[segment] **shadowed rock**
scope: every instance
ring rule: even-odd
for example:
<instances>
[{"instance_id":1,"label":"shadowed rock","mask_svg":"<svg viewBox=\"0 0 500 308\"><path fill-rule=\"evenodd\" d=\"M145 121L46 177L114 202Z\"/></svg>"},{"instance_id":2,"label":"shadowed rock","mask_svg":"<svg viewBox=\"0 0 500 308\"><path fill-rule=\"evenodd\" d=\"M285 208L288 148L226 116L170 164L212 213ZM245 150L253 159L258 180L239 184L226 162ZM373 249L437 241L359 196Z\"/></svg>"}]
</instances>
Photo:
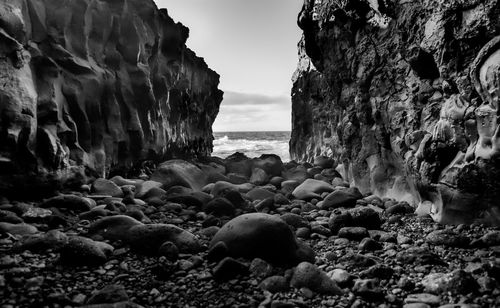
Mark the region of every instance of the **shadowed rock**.
<instances>
[{"instance_id":1,"label":"shadowed rock","mask_svg":"<svg viewBox=\"0 0 500 308\"><path fill-rule=\"evenodd\" d=\"M210 244L210 248L221 242L225 243L229 255L233 257L242 257L248 259L260 258L275 265L282 266L289 266L297 264L302 261L314 262L314 253L310 248L297 241L289 226L279 218L268 214L258 213L252 213L239 216L226 223L216 234Z\"/></svg>"}]
</instances>

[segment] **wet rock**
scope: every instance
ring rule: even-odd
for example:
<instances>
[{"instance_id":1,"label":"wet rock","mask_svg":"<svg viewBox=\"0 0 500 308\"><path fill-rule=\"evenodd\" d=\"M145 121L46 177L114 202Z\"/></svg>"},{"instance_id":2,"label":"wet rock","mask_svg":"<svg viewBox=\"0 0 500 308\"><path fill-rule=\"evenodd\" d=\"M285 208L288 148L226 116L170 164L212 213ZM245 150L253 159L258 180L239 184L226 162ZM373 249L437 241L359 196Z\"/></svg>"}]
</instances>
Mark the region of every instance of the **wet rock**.
<instances>
[{"instance_id":1,"label":"wet rock","mask_svg":"<svg viewBox=\"0 0 500 308\"><path fill-rule=\"evenodd\" d=\"M337 295L342 294L342 292L335 282L326 273L322 271L314 265L308 262L301 262L294 270L293 275L290 283L292 287L299 288L305 287L315 292L322 294L332 294Z\"/></svg>"},{"instance_id":2,"label":"wet rock","mask_svg":"<svg viewBox=\"0 0 500 308\"><path fill-rule=\"evenodd\" d=\"M367 229L362 227L344 227L339 230L338 235L340 237L356 241L360 241L364 238L369 237L369 234Z\"/></svg>"},{"instance_id":3,"label":"wet rock","mask_svg":"<svg viewBox=\"0 0 500 308\"><path fill-rule=\"evenodd\" d=\"M437 230L430 233L426 236L426 241L431 244L436 245L443 245L451 247L468 247L470 243L470 239L466 236L457 233L451 230L446 229L444 230Z\"/></svg>"},{"instance_id":4,"label":"wet rock","mask_svg":"<svg viewBox=\"0 0 500 308\"><path fill-rule=\"evenodd\" d=\"M325 192L331 192L335 189L333 186L323 181L312 179L306 179L303 183L298 186L293 190L292 194L295 198L303 200L310 200L314 198L321 198L321 194Z\"/></svg>"},{"instance_id":5,"label":"wet rock","mask_svg":"<svg viewBox=\"0 0 500 308\"><path fill-rule=\"evenodd\" d=\"M213 270L213 276L215 280L220 281L224 281L229 280L235 278L240 275L248 275L248 267L244 264L230 257L226 257L216 265L216 266Z\"/></svg>"},{"instance_id":6,"label":"wet rock","mask_svg":"<svg viewBox=\"0 0 500 308\"><path fill-rule=\"evenodd\" d=\"M103 242L94 241L88 238L76 236L69 237L68 241L60 250L60 260L63 264L75 266L95 266L103 264L107 261L108 256L110 256L114 249L111 245Z\"/></svg>"},{"instance_id":7,"label":"wet rock","mask_svg":"<svg viewBox=\"0 0 500 308\"><path fill-rule=\"evenodd\" d=\"M121 197L123 196L123 192L118 185L111 181L106 179L100 178L96 180L95 180L93 184L92 185L92 191L94 194L101 195L108 195L114 197Z\"/></svg>"},{"instance_id":8,"label":"wet rock","mask_svg":"<svg viewBox=\"0 0 500 308\"><path fill-rule=\"evenodd\" d=\"M314 255L311 249L303 244L297 241L293 233L288 225L284 221L277 217L262 213L251 213L242 215L235 218L224 225L214 237L210 243L210 247L214 246L219 242L224 242L228 249L229 255L233 257L243 257L249 259L260 258L274 265L285 266L293 265L306 260L314 260Z\"/></svg>"},{"instance_id":9,"label":"wet rock","mask_svg":"<svg viewBox=\"0 0 500 308\"><path fill-rule=\"evenodd\" d=\"M130 300L125 289L122 285L109 285L93 293L87 301L87 304L98 304L115 303Z\"/></svg>"},{"instance_id":10,"label":"wet rock","mask_svg":"<svg viewBox=\"0 0 500 308\"><path fill-rule=\"evenodd\" d=\"M283 162L282 162L280 157L276 155L272 154L264 154L259 157L260 158L255 158L253 161L253 167L255 168L259 168L265 171L267 175L274 176L280 176L283 168Z\"/></svg>"}]
</instances>

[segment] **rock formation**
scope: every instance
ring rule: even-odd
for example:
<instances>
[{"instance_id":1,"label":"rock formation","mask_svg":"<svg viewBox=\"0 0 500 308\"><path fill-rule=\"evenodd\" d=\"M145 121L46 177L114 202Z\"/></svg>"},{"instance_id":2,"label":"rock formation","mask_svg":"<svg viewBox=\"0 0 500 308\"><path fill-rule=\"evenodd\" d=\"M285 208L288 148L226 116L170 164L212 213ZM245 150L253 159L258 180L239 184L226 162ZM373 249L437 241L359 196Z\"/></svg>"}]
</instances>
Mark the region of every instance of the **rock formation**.
<instances>
[{"instance_id":1,"label":"rock formation","mask_svg":"<svg viewBox=\"0 0 500 308\"><path fill-rule=\"evenodd\" d=\"M297 20L304 33L299 46L300 63L294 76L292 121L293 128L290 148L292 159L311 161L316 155L330 155L338 161L338 170L364 193L370 191L380 196L389 196L426 206L437 221L448 223L470 222L478 218L487 219L496 224L500 223L500 139L498 98L500 93L499 71L500 55L500 2L496 0L452 0L448 1L428 0L407 1L399 0L306 0Z\"/></svg>"},{"instance_id":2,"label":"rock formation","mask_svg":"<svg viewBox=\"0 0 500 308\"><path fill-rule=\"evenodd\" d=\"M158 10L153 0L11 0L0 3L0 171L5 174L51 173L68 170L68 166L85 166L105 175L112 167L126 166L143 159L166 158L178 155L188 156L210 154L212 149L212 124L218 112L223 93L218 89L219 75L208 67L202 58L197 57L185 44L189 34L188 28L172 20L165 9Z\"/></svg>"}]
</instances>

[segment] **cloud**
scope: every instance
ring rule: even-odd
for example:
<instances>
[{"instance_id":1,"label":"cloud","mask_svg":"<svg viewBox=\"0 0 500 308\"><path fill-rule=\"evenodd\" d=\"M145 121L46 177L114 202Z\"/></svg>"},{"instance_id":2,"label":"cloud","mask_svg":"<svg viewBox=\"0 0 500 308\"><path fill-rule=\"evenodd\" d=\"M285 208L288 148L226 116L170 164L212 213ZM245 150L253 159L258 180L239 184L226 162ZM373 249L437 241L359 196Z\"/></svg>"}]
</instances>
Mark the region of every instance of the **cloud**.
<instances>
[{"instance_id":1,"label":"cloud","mask_svg":"<svg viewBox=\"0 0 500 308\"><path fill-rule=\"evenodd\" d=\"M260 94L225 91L224 94L223 106L229 106L238 105L236 106L245 105L290 105L290 97L286 96L272 96Z\"/></svg>"},{"instance_id":2,"label":"cloud","mask_svg":"<svg viewBox=\"0 0 500 308\"><path fill-rule=\"evenodd\" d=\"M290 97L282 96L271 96L259 94L252 94L226 91L223 101L221 105L219 114L213 126L214 131L222 132L231 131L289 131L291 126L291 101Z\"/></svg>"}]
</instances>

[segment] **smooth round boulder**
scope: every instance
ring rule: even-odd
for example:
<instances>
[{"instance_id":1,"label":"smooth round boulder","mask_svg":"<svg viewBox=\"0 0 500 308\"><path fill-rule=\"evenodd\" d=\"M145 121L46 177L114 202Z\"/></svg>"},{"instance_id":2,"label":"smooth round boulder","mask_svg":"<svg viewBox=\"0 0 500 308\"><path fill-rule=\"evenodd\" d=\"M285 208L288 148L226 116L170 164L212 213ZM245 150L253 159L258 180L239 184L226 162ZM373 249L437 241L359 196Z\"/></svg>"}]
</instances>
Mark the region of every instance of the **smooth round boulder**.
<instances>
[{"instance_id":1,"label":"smooth round boulder","mask_svg":"<svg viewBox=\"0 0 500 308\"><path fill-rule=\"evenodd\" d=\"M253 167L255 168L259 168L265 171L267 175L274 176L280 176L283 168L283 163L280 157L274 154L264 154L259 157L260 158L255 158L253 161Z\"/></svg>"},{"instance_id":2,"label":"smooth round boulder","mask_svg":"<svg viewBox=\"0 0 500 308\"><path fill-rule=\"evenodd\" d=\"M141 222L129 216L125 215L118 215L114 216L110 216L102 218L96 221L89 226L88 233L89 237L110 240L121 240L123 241L126 236L127 231L132 227L138 225L142 225Z\"/></svg>"},{"instance_id":3,"label":"smooth round boulder","mask_svg":"<svg viewBox=\"0 0 500 308\"><path fill-rule=\"evenodd\" d=\"M320 180L311 179L307 179L293 190L292 194L295 198L303 200L310 200L314 198L321 199L321 194L325 192L331 192L335 189L333 186L325 182Z\"/></svg>"},{"instance_id":4,"label":"smooth round boulder","mask_svg":"<svg viewBox=\"0 0 500 308\"><path fill-rule=\"evenodd\" d=\"M347 208L355 206L357 200L362 198L362 195L355 191L350 189L342 189L340 190L336 190L329 194L323 201L321 208L322 209L338 208L342 207Z\"/></svg>"},{"instance_id":5,"label":"smooth round boulder","mask_svg":"<svg viewBox=\"0 0 500 308\"><path fill-rule=\"evenodd\" d=\"M160 164L151 177L151 180L162 183L162 188L167 189L176 185L184 186L192 189L195 191L201 191L204 186L208 183L208 178L204 172L197 166L184 160L177 159L175 160L170 160Z\"/></svg>"},{"instance_id":6,"label":"smooth round boulder","mask_svg":"<svg viewBox=\"0 0 500 308\"><path fill-rule=\"evenodd\" d=\"M97 178L92 185L92 190L91 190L93 194L102 195L108 195L114 197L123 197L123 192L119 186L114 182L103 178Z\"/></svg>"},{"instance_id":7,"label":"smooth round boulder","mask_svg":"<svg viewBox=\"0 0 500 308\"><path fill-rule=\"evenodd\" d=\"M261 213L251 213L238 216L227 223L219 230L210 243L210 247L215 246L218 242L223 242L227 247L229 256L234 257L242 257L248 259L260 258L274 265L288 267L304 261L314 262L314 252L308 247L297 241L291 229L284 221L277 217L272 215Z\"/></svg>"}]
</instances>

